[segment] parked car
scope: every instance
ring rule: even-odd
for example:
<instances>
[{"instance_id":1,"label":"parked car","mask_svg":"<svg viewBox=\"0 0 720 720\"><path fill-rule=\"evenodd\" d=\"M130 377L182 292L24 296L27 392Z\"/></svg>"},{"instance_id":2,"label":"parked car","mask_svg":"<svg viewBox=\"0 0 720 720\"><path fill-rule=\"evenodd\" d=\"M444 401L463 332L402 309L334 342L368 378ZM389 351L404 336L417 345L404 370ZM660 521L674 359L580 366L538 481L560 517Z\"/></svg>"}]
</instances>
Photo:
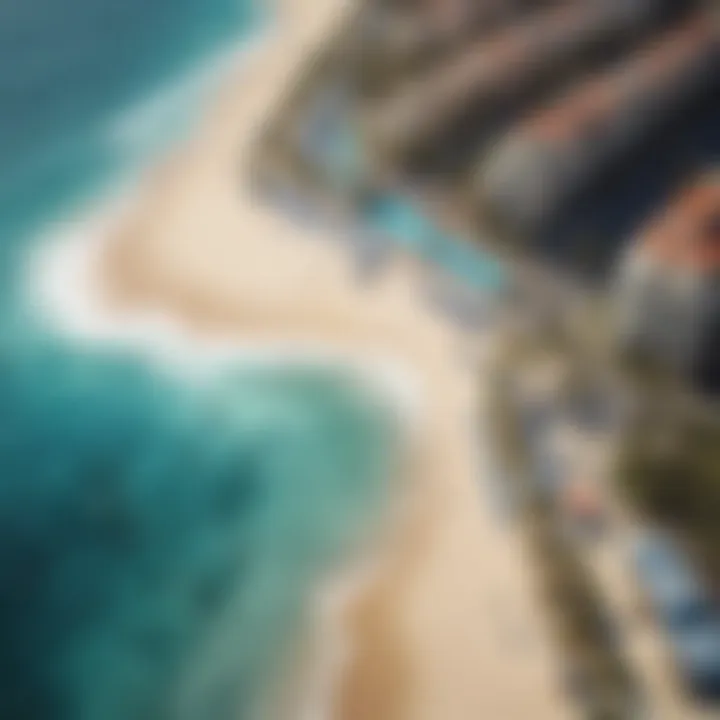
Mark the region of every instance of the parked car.
<instances>
[{"instance_id":1,"label":"parked car","mask_svg":"<svg viewBox=\"0 0 720 720\"><path fill-rule=\"evenodd\" d=\"M720 701L720 620L717 616L698 618L685 626L681 632L674 632L670 634L677 664L682 672L687 686L696 696Z\"/></svg>"},{"instance_id":2,"label":"parked car","mask_svg":"<svg viewBox=\"0 0 720 720\"><path fill-rule=\"evenodd\" d=\"M701 697L720 699L720 609L707 590L685 554L668 535L658 532L646 532L639 539L633 549L634 566L642 589L666 634L676 667L687 689Z\"/></svg>"}]
</instances>

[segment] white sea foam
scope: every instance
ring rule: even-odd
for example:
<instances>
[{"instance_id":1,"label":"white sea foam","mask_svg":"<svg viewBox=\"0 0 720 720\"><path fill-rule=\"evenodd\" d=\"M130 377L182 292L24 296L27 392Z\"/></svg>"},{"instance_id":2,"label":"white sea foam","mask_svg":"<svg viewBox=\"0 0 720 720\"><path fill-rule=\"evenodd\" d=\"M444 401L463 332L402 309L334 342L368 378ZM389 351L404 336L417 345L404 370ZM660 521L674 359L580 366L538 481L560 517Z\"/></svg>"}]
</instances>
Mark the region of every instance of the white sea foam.
<instances>
[{"instance_id":1,"label":"white sea foam","mask_svg":"<svg viewBox=\"0 0 720 720\"><path fill-rule=\"evenodd\" d=\"M134 349L166 372L175 373L186 382L200 382L231 366L266 367L290 365L349 369L356 380L388 400L405 422L410 423L420 414L418 386L409 369L392 358L368 351L363 358L353 352L325 343L262 341L230 335L206 337L195 332L170 313L148 310L118 313L110 310L102 298L101 278L97 271L107 238L128 204L132 204L133 194L119 196L105 211L81 221L67 223L64 228L56 228L53 236L38 244L29 264L28 300L42 319L79 344Z\"/></svg>"},{"instance_id":2,"label":"white sea foam","mask_svg":"<svg viewBox=\"0 0 720 720\"><path fill-rule=\"evenodd\" d=\"M134 200L135 192L125 191L80 222L67 223L37 244L29 264L28 294L42 319L81 346L135 350L164 372L174 373L184 382L201 382L227 367L307 366L349 369L353 377L382 399L396 414L408 440L412 437L415 422L422 415L419 389L408 369L391 359L370 354L361 357L325 344L271 343L228 337L201 338L168 313L147 311L117 314L102 303L98 263L111 231ZM317 590L312 605L311 629L317 641L311 669L304 681L297 720L330 720L340 681L351 660L353 651L345 624L347 607L372 581L377 570L377 558L370 557L362 563L353 562L333 573Z\"/></svg>"},{"instance_id":3,"label":"white sea foam","mask_svg":"<svg viewBox=\"0 0 720 720\"><path fill-rule=\"evenodd\" d=\"M165 119L178 126L178 119L185 111L186 121L197 120L197 113L188 116L189 108L202 102L202 106L212 105L212 97L240 69L247 67L253 54L272 38L272 25L249 38L219 50L196 71L132 107L108 126L108 138L117 148L147 149L143 164L119 175L112 192L77 210L64 222L50 224L40 235L28 257L27 304L38 310L38 317L79 344L134 349L167 372L179 374L184 382L201 381L229 367L308 366L346 369L370 391L386 398L409 429L420 414L420 392L409 368L391 359L368 352L361 359L354 353L323 343L255 341L251 338L198 336L171 314L158 310L146 310L120 314L110 311L103 302L98 267L108 239L142 192L142 169L154 165L157 155L169 149L155 143L153 138L167 127Z\"/></svg>"},{"instance_id":4,"label":"white sea foam","mask_svg":"<svg viewBox=\"0 0 720 720\"><path fill-rule=\"evenodd\" d=\"M345 369L397 412L403 428L410 436L415 422L422 414L419 386L409 369L391 358L370 353L360 358L354 353L325 344L261 342L235 337L200 337L171 315L157 310L118 314L103 305L98 266L106 241L115 226L135 202L139 185L136 171L134 181L126 177L109 198L95 203L94 209L76 213L76 219L52 226L35 245L28 262L27 302L36 309L39 319L80 346L136 351L158 368L177 375L184 382L201 382L227 367L257 367L301 365ZM320 720L329 717L339 680L352 654L343 620L346 605L372 580L373 570L366 562L335 574L317 590L313 625L322 646L307 685L299 720ZM158 153L157 134L190 102L208 98L232 65L246 61L251 44L240 51L224 52L190 78L137 106L108 126L108 139L120 151Z\"/></svg>"},{"instance_id":5,"label":"white sea foam","mask_svg":"<svg viewBox=\"0 0 720 720\"><path fill-rule=\"evenodd\" d=\"M237 336L200 338L167 312L148 310L124 314L110 313L101 300L102 294L96 270L107 239L141 192L143 170L157 163L158 156L167 152L172 142L197 119L202 107L212 106L212 97L251 62L253 54L272 41L274 24L269 23L239 40L222 46L194 70L138 102L110 122L106 128L107 140L117 154L136 158L120 168L112 191L78 209L61 223L52 223L40 235L28 257L27 304L37 309L40 318L80 344L100 344L121 349L133 348L165 370L180 374L185 382L200 381L231 365L256 366L286 365L339 366L350 370L357 380L386 398L409 424L420 415L418 386L408 368L391 359L368 353L361 359L353 353L325 344L311 343L258 342Z\"/></svg>"}]
</instances>

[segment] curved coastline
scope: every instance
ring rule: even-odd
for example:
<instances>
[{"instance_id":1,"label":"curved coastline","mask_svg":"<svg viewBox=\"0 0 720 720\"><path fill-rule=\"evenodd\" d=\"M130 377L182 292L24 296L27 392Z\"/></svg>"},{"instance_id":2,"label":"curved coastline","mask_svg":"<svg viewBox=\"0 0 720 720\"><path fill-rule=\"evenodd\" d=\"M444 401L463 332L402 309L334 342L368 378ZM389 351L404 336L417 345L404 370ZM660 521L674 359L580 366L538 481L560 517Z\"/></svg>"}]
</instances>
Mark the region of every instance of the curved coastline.
<instances>
[{"instance_id":1,"label":"curved coastline","mask_svg":"<svg viewBox=\"0 0 720 720\"><path fill-rule=\"evenodd\" d=\"M262 30L263 35L241 43L240 49L224 50L194 73L165 90L133 105L122 117L107 126L108 140L131 161L129 166L118 169L124 183L104 201L95 200L88 212L78 211L48 226L48 231L24 243L22 264L27 266L22 274L18 306L44 348L47 342L62 345L68 353L102 357L115 351L150 366L182 386L204 385L225 372L264 373L297 369L342 376L358 385L360 392L392 416L393 421L407 430L417 412L416 392L407 373L386 357L358 357L347 349L332 350L325 343L237 339L237 335L209 338L190 330L171 313L138 311L125 314L107 310L94 271L100 267L107 242L137 202L154 170L143 177L137 165L155 167L159 156L167 154L166 137L160 145L153 140L152 126L168 114L168 105L177 106L170 120L177 121L177 108L186 104L189 91L195 99L213 93L215 84L228 85L242 75L249 60L272 36L272 30ZM348 594L337 588L357 584L354 571L342 568L343 581L334 581L319 595L334 598ZM340 629L330 631L324 646L334 658L333 648L342 644ZM322 601L312 605L331 605L335 610L320 613L320 625L328 627L328 617L338 615L338 601ZM315 710L325 702L320 691L314 703ZM171 133L174 140L183 128L175 125ZM92 700L90 707L102 711ZM184 125L191 118L180 118Z\"/></svg>"},{"instance_id":2,"label":"curved coastline","mask_svg":"<svg viewBox=\"0 0 720 720\"><path fill-rule=\"evenodd\" d=\"M443 720L448 717L565 717L565 710L548 677L551 664L540 621L530 599L522 551L495 526L477 495L475 421L480 365L468 362L468 349L482 356L492 342L489 336L471 337L432 314L419 298L417 269L398 261L372 286L359 285L348 250L269 212L238 187L238 172L278 90L291 81L294 67L348 5L330 0L287 0L278 7L279 23L272 42L260 49L240 91L231 79L195 135L146 182L119 215L41 252L31 266L32 290L41 310L51 309L64 332L78 340L154 347L155 360L186 379L202 379L233 362L285 362L292 354L299 363L351 364L389 395L405 420L412 449L397 513L361 553L360 569L370 556L372 571L351 576L350 591L319 590L321 596L341 599L313 603L321 612L320 625L309 623L306 630L322 647L321 655L309 654L318 676L299 692L316 691L307 701L308 717L319 718L318 703L328 716L351 720ZM511 626L530 637L531 652L518 659L499 636L498 625ZM197 362L174 364L190 347ZM341 570L334 587L348 587Z\"/></svg>"},{"instance_id":3,"label":"curved coastline","mask_svg":"<svg viewBox=\"0 0 720 720\"><path fill-rule=\"evenodd\" d=\"M401 457L412 442L422 410L422 398L411 368L369 350L361 357L352 349L321 340L311 342L259 339L231 334L205 334L184 323L176 313L135 308L123 312L109 304L102 285L102 260L116 229L132 206L133 195L124 195L92 214L69 225L67 231L38 244L28 261L26 289L28 301L37 311L37 320L78 348L103 351L114 348L137 355L180 384L201 385L228 371L261 372L300 369L332 373L337 371L359 385L362 393L382 404L400 432L401 444L395 450ZM300 702L308 718L332 717L334 699L344 670L351 661L352 649L346 625L350 609L372 585L383 553L372 536L382 533L383 521L368 519L369 526L349 549L351 555L337 567L321 574L320 582L306 608L308 632L322 641L301 645L298 666L306 666L308 657L312 659L292 700L294 708ZM298 686L290 667L290 685ZM392 516L397 502L391 501L389 511Z\"/></svg>"},{"instance_id":4,"label":"curved coastline","mask_svg":"<svg viewBox=\"0 0 720 720\"><path fill-rule=\"evenodd\" d=\"M419 396L410 375L390 359L379 356L358 358L352 350L334 349L326 343L240 339L236 336L204 337L185 326L171 313L147 311L115 312L105 304L98 271L109 240L135 206L166 148L156 145L141 163L150 170L144 173L137 168L122 173L126 179L103 199L87 202L60 223L49 224L32 245L24 260L21 304L30 310L32 325L81 351L127 351L186 385L206 382L225 371L305 368L347 374L365 388L364 392L388 404L399 425L408 433L418 410ZM302 690L311 717L330 712L329 697L323 697L323 687L332 695L340 664L337 659L348 651L341 615L367 583L367 559L362 555L350 567L337 568L317 591L313 625L324 638L315 666L317 679ZM243 72L248 60L272 37L272 26L261 30L262 36L243 41L240 50L224 50L189 80L181 80L182 86L202 84L204 94L212 94L212 87L227 85ZM176 85L155 100L155 95L138 103L110 127L115 142L138 144L136 138L147 133L148 109L171 97L187 94Z\"/></svg>"}]
</instances>

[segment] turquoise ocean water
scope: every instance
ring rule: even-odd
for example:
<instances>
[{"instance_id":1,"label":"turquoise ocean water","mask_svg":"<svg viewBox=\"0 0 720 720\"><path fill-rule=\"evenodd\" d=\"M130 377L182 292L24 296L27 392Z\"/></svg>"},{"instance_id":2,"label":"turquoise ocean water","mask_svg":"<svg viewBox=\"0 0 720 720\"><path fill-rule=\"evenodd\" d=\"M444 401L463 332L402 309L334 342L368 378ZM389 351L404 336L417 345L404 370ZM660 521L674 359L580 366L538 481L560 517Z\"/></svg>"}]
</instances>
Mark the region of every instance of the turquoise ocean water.
<instances>
[{"instance_id":1,"label":"turquoise ocean water","mask_svg":"<svg viewBox=\"0 0 720 720\"><path fill-rule=\"evenodd\" d=\"M46 222L108 186L177 134L178 117L192 116L192 103L183 90L189 77L220 52L259 32L266 20L259 7L235 0L0 0L0 475L0 717L4 720L215 720L253 718L298 629L303 603L317 581L351 546L383 501L394 442L391 418L342 373L285 367L227 369L203 383L184 384L150 364L138 353L82 349L38 322L22 299L21 268Z\"/></svg>"}]
</instances>

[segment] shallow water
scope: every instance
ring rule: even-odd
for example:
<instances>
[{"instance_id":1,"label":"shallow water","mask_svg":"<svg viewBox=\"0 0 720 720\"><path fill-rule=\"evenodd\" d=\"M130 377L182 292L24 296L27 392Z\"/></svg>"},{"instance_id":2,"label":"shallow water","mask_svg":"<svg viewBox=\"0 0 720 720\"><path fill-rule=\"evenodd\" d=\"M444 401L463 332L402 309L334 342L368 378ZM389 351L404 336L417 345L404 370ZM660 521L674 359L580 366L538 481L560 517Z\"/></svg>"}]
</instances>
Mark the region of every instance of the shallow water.
<instances>
[{"instance_id":1,"label":"shallow water","mask_svg":"<svg viewBox=\"0 0 720 720\"><path fill-rule=\"evenodd\" d=\"M0 717L9 720L217 720L254 717L294 638L308 595L382 507L395 439L390 415L343 373L287 367L226 370L203 383L184 383L147 361L140 351L80 347L37 321L19 281L27 254L36 247L44 223L113 182L181 131L193 109L184 90L192 73L259 27L259 8L233 0L123 0L0 0L0 389Z\"/></svg>"},{"instance_id":2,"label":"shallow water","mask_svg":"<svg viewBox=\"0 0 720 720\"><path fill-rule=\"evenodd\" d=\"M218 377L205 386L181 389L132 360L84 358L48 350L42 356L35 351L0 380L4 421L0 442L3 481L0 487L0 553L2 693L2 717L53 718L204 718L249 717L266 678L273 677L308 593L345 546L353 541L383 498L392 437L378 409L345 379L307 370L254 371Z\"/></svg>"},{"instance_id":3,"label":"shallow water","mask_svg":"<svg viewBox=\"0 0 720 720\"><path fill-rule=\"evenodd\" d=\"M125 0L1 0L0 5L0 217L0 236L20 228L29 229L85 190L95 190L99 181L113 178L121 167L135 160L133 144L146 151L148 133L160 143L191 110L193 99L189 93L182 109L181 98L167 98L176 103L172 117L157 118L162 124L159 128L150 121L135 127L132 138L117 132L117 123L131 110L155 101L171 87L181 85L202 63L216 57L219 51L246 36L261 20L259 0L211 0L199 4L191 0Z\"/></svg>"}]
</instances>

